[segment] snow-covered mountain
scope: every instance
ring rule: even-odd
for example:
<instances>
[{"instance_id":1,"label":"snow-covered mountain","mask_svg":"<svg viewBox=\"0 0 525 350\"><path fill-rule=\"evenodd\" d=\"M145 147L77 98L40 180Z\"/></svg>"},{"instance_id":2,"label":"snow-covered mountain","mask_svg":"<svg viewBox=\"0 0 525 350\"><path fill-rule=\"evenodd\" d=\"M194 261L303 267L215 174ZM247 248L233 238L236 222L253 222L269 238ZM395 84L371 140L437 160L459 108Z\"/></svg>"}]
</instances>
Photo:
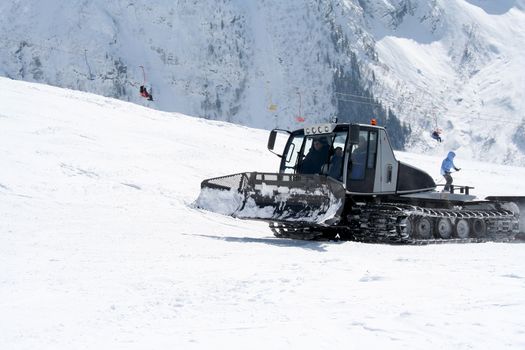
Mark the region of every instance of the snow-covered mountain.
<instances>
[{"instance_id":1,"label":"snow-covered mountain","mask_svg":"<svg viewBox=\"0 0 525 350\"><path fill-rule=\"evenodd\" d=\"M244 221L193 208L203 178L250 170L275 171L279 159L266 150L267 131L158 111L88 93L0 78L0 342L2 349L254 349L520 349L525 347L525 251L522 244L448 244L424 246L395 246L349 242L306 242L274 238L265 223ZM463 168L455 177L456 183L474 185L476 195L525 195L525 183L510 180L525 177L525 168L491 164L470 161L458 155L456 162ZM396 151L398 158L421 167L437 178L441 158Z\"/></svg>"},{"instance_id":2,"label":"snow-covered mountain","mask_svg":"<svg viewBox=\"0 0 525 350\"><path fill-rule=\"evenodd\" d=\"M525 0L298 0L280 1L208 0L100 1L3 1L0 5L0 75L87 91L147 105L161 110L178 112L263 128L295 128L303 125L297 117L304 117L307 123L332 120L333 116L362 121L375 117L393 133L400 147L438 156L451 148L463 156L509 164L525 164L525 131L524 110L525 73L520 65L525 56ZM153 89L155 101L150 102L138 96L138 86L144 83ZM444 141L440 144L430 138L430 130L442 128Z\"/></svg>"}]
</instances>

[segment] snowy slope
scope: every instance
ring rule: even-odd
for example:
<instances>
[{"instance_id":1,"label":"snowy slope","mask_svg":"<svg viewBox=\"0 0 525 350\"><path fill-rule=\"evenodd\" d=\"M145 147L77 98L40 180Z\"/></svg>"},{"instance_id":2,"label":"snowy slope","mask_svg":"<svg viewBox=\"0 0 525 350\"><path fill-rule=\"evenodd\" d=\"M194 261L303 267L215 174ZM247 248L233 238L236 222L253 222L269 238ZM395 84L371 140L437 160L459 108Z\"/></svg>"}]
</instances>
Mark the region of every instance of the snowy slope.
<instances>
[{"instance_id":1,"label":"snowy slope","mask_svg":"<svg viewBox=\"0 0 525 350\"><path fill-rule=\"evenodd\" d=\"M393 110L400 119L410 124L413 132L408 140L407 149L437 156L452 148L471 158L513 165L525 165L524 74L521 65L525 55L525 0L298 0L280 1L169 0L107 2L102 0L42 1L29 0L0 2L0 75L23 80L34 81L111 96L160 109L261 128L300 126L295 117L301 115L309 122L330 120L337 113L339 101L350 101L360 104L372 102L334 89L334 66L341 66L350 71L350 53L357 54L362 77L380 102ZM147 102L138 96L138 86L144 82L153 88L155 102ZM445 142L439 145L428 136L434 127L443 128Z\"/></svg>"},{"instance_id":2,"label":"snowy slope","mask_svg":"<svg viewBox=\"0 0 525 350\"><path fill-rule=\"evenodd\" d=\"M0 343L4 349L207 349L214 348L289 349L368 348L415 349L520 348L525 347L525 252L521 244L444 245L412 247L284 240L274 239L265 224L242 221L192 208L202 178L248 170L274 170L278 159L265 149L267 131L158 111L91 94L0 78L0 266ZM474 184L478 194L525 194L525 184L512 180L525 177L525 169L467 161L458 153L457 162L463 169L456 177L456 182ZM399 158L423 168L436 177L440 159L408 153L398 153Z\"/></svg>"}]
</instances>

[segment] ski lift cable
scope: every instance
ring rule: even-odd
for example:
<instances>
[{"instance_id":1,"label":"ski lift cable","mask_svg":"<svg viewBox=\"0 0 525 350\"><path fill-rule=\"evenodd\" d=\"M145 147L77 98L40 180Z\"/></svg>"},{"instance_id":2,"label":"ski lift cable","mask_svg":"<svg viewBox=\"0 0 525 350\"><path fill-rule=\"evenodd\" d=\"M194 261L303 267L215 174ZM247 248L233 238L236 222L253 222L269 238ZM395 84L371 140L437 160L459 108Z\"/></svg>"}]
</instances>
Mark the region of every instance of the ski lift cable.
<instances>
[{"instance_id":1,"label":"ski lift cable","mask_svg":"<svg viewBox=\"0 0 525 350\"><path fill-rule=\"evenodd\" d=\"M376 106L382 106L380 103L368 102L356 100L349 99L335 98L339 101L344 102L348 102L362 104Z\"/></svg>"},{"instance_id":2,"label":"ski lift cable","mask_svg":"<svg viewBox=\"0 0 525 350\"><path fill-rule=\"evenodd\" d=\"M525 120L517 121L501 120L501 116L496 116L485 114L483 116L479 116L479 112L477 117L473 117L475 120L484 121L495 123L503 123L519 125L523 124ZM448 116L456 117L457 118L461 118L465 116L465 113L444 111L442 114ZM437 106L435 100L431 103L434 111L437 107L441 107L443 109L447 109L446 103L441 102L437 102ZM413 107L417 107L421 106L421 104L414 102L406 101L402 104ZM386 101L394 104L399 103L399 101L395 101L390 98L384 98L378 99L382 102ZM433 116L436 127L439 127L437 112L433 111ZM428 91L421 87L422 92L426 95L432 96L432 94Z\"/></svg>"},{"instance_id":3,"label":"ski lift cable","mask_svg":"<svg viewBox=\"0 0 525 350\"><path fill-rule=\"evenodd\" d=\"M510 124L516 124L518 125L523 124L523 120L519 121L515 121L503 120L495 116L485 114L482 116L472 117L476 120L496 123L500 123L504 122ZM369 103L361 101L351 99L347 98L346 99L336 98L339 100L350 102L360 103L364 104L381 105L385 105L384 100L393 104L400 102L396 101L387 98L379 99L379 102L371 102ZM465 116L465 113L453 112L444 112L443 115L461 118ZM435 127L439 129L438 117L436 112L432 113ZM422 105L407 101L403 104L413 107L417 107ZM442 108L446 108L444 104Z\"/></svg>"},{"instance_id":4,"label":"ski lift cable","mask_svg":"<svg viewBox=\"0 0 525 350\"><path fill-rule=\"evenodd\" d=\"M346 93L339 92L335 91L334 94L336 95L340 95L345 97L347 96L359 98L367 100L370 100L374 101L377 99L373 97L359 95Z\"/></svg>"},{"instance_id":5,"label":"ski lift cable","mask_svg":"<svg viewBox=\"0 0 525 350\"><path fill-rule=\"evenodd\" d=\"M75 56L78 56L81 50L77 51L73 51L62 49L64 48L59 48L56 46L49 46L32 42L28 40L22 39L18 41L12 39L2 38L1 41L5 43L10 43L16 45L18 49L20 49L26 47L28 48L35 47L41 48L48 49L51 51L56 51L61 52L68 53ZM12 47L10 47L6 45L2 45L1 49L8 50ZM88 51L85 48L84 51Z\"/></svg>"},{"instance_id":6,"label":"ski lift cable","mask_svg":"<svg viewBox=\"0 0 525 350\"><path fill-rule=\"evenodd\" d=\"M341 98L336 97L337 100L345 102L351 102L372 105L382 105L386 102L393 104L397 104L399 102L385 96L377 99L372 97L335 91L333 94L347 97ZM3 43L11 43L15 45L19 45L23 44L26 48L36 47L48 49L51 51L63 52L75 56L82 56L87 64L87 56L89 52L87 49L74 51L67 50L53 46L49 46L41 44L37 44L28 40L21 39L17 41L12 39L2 38ZM508 124L514 124L519 125L523 124L523 120L519 121L500 120L496 116L484 115L485 118L477 116L475 120L491 122L496 123L500 123L504 122ZM103 63L107 63L108 59L101 55L90 53L90 61L94 61ZM427 90L427 87L415 86L419 88L419 92L431 96L433 94ZM464 114L444 112L444 115L455 117L463 117ZM310 91L318 94L319 89L310 89L302 87L301 91ZM417 103L405 101L404 104L414 107ZM0 45L0 50L8 50L11 48L3 44L1 47ZM128 83L133 86L137 85L138 83L128 79ZM143 66L139 66L143 71L143 80L146 81L145 72ZM369 102L353 99L354 98L374 101L376 100L380 102ZM445 103L439 103L437 107L446 108ZM437 121L437 117L434 113L434 123L438 126ZM91 70L88 63L89 76L93 77ZM192 92L199 95L199 93Z\"/></svg>"},{"instance_id":7,"label":"ski lift cable","mask_svg":"<svg viewBox=\"0 0 525 350\"><path fill-rule=\"evenodd\" d=\"M518 121L513 121L503 120L493 117L489 115L485 115L484 114L485 118L478 116L473 116L472 118L477 121L483 121L495 123L505 123L509 124L520 125L524 123L524 120ZM349 98L335 98L339 101L355 103L370 105L383 106L383 104L379 102L367 102L353 99ZM449 113L447 112L443 115L459 118L466 116L462 113ZM432 119L433 117L434 126L436 130L440 130L438 120L438 116L434 113Z\"/></svg>"},{"instance_id":8,"label":"ski lift cable","mask_svg":"<svg viewBox=\"0 0 525 350\"><path fill-rule=\"evenodd\" d=\"M103 63L107 63L109 57L103 55L90 53L90 51L86 49L73 51L60 48L58 48L55 46L49 46L41 44L38 44L25 40L16 41L11 39L1 39L0 41L11 43L18 45L24 43L27 48L35 47L47 49L51 51L55 51L70 54L70 55L83 58L88 66L88 53L89 55L89 61L93 61ZM9 50L9 46L1 45L0 50ZM137 66L143 68L144 70L143 66ZM88 68L90 71L91 69L89 66ZM143 76L145 74L143 69Z\"/></svg>"},{"instance_id":9,"label":"ski lift cable","mask_svg":"<svg viewBox=\"0 0 525 350\"><path fill-rule=\"evenodd\" d=\"M68 53L75 56L79 56L81 51L86 55L89 51L87 49L72 51L58 48L55 46L48 46L40 44L37 44L27 40L23 40L17 41L12 39L8 39L4 38L2 41L11 43L19 45L19 44L24 43L29 47L33 46L61 52ZM335 91L334 93L338 95L357 97L358 98L374 100L375 98L368 96L346 93ZM422 92L427 95L432 96L434 95L429 91L427 87L422 87L416 84L415 87L417 87L419 92ZM94 57L91 53L91 61L107 62L107 59ZM300 89L303 91L312 91L316 93L320 90L316 89L312 89L301 87ZM381 98L376 98L379 100L387 100L387 98L383 97ZM295 86L291 86L291 88L299 89L299 87ZM8 47L4 46L0 48L1 49L8 49ZM103 57L105 56L98 55L98 57ZM398 103L393 101L389 101L393 103ZM439 104L443 107L444 107L444 104Z\"/></svg>"},{"instance_id":10,"label":"ski lift cable","mask_svg":"<svg viewBox=\"0 0 525 350\"><path fill-rule=\"evenodd\" d=\"M33 46L37 47L46 48L50 50L53 50L70 54L76 56L80 55L78 51L71 51L57 48L40 44L36 44L31 42L27 40L17 41L10 39L4 39L5 42L10 42L15 44L19 44L23 42L29 47ZM372 97L368 96L346 93L335 91L335 95L349 96L361 99L374 101L376 99ZM90 61L95 61L107 63L107 59L102 58L103 56L94 57L91 55ZM300 89L303 91L311 91L315 93L319 93L317 89L310 89L302 87ZM84 58L88 57L87 56L88 50L84 48ZM143 71L143 77L145 74L143 66L139 66ZM370 102L375 105L380 103L374 102ZM296 86L291 87L298 89L300 88ZM387 100L383 98L377 100ZM394 101L390 101L391 103L395 103ZM144 81L145 83L145 76Z\"/></svg>"},{"instance_id":11,"label":"ski lift cable","mask_svg":"<svg viewBox=\"0 0 525 350\"><path fill-rule=\"evenodd\" d=\"M366 100L376 101L379 98L368 96L355 94L347 93L337 91L333 91L335 95L345 96L349 96L353 98L358 98ZM312 92L316 94L320 93L320 89L314 89L301 86L302 87L299 86L291 85L290 88L293 89L304 91Z\"/></svg>"},{"instance_id":12,"label":"ski lift cable","mask_svg":"<svg viewBox=\"0 0 525 350\"><path fill-rule=\"evenodd\" d=\"M108 63L108 59L101 55L96 55L99 57L94 57L90 55L90 57L88 61L88 50L86 49L82 50L74 51L67 50L55 47L38 44L25 40L17 41L9 39L2 39L2 41L19 45L24 43L24 47L30 48L33 47L48 49L51 51L55 51L65 53L75 57L79 57L83 58L86 65L88 69L88 74L87 76L89 80L94 80L95 75L93 73L89 64L89 60L92 62ZM142 69L143 77L143 83L141 84L138 82L130 79L126 79L126 83L127 83L134 87L138 85L145 85L146 79L144 68L143 66L137 66ZM9 50L9 48L3 45L0 49Z\"/></svg>"},{"instance_id":13,"label":"ski lift cable","mask_svg":"<svg viewBox=\"0 0 525 350\"><path fill-rule=\"evenodd\" d=\"M53 51L65 53L69 54L73 56L85 56L90 55L90 60L100 62L107 63L108 59L104 59L104 55L90 53L90 51L84 48L80 48L74 51L68 50L54 46L50 46L39 44L34 43L27 40L23 40L17 41L9 39L2 39L3 42L10 43L17 45L24 44L24 47L28 48L35 47L39 48L48 49L49 51ZM0 46L0 50L3 49L7 51L11 48L5 45Z\"/></svg>"}]
</instances>

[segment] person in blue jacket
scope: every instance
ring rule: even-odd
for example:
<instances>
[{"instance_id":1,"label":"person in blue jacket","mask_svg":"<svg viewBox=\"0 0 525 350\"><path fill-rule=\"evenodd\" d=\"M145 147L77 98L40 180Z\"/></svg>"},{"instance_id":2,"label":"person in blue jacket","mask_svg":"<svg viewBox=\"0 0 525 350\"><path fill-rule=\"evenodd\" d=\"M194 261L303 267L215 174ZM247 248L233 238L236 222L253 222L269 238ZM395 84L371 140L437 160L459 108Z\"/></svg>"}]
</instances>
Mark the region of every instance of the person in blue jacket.
<instances>
[{"instance_id":1,"label":"person in blue jacket","mask_svg":"<svg viewBox=\"0 0 525 350\"><path fill-rule=\"evenodd\" d=\"M451 192L451 187L453 180L451 175L451 170L452 168L456 171L462 170L460 168L456 167L453 161L455 157L456 154L452 151L450 151L447 156L442 162L441 167L441 175L443 175L446 180L446 184L444 188L443 192Z\"/></svg>"},{"instance_id":2,"label":"person in blue jacket","mask_svg":"<svg viewBox=\"0 0 525 350\"><path fill-rule=\"evenodd\" d=\"M341 147L337 147L334 149L334 153L331 158L328 172L328 176L341 181L342 179L342 168L343 156L343 152Z\"/></svg>"},{"instance_id":3,"label":"person in blue jacket","mask_svg":"<svg viewBox=\"0 0 525 350\"><path fill-rule=\"evenodd\" d=\"M359 140L359 144L357 146L352 152L351 158L352 164L351 176L351 180L363 180L365 176L366 161L367 151L367 141L364 136L360 136Z\"/></svg>"}]
</instances>

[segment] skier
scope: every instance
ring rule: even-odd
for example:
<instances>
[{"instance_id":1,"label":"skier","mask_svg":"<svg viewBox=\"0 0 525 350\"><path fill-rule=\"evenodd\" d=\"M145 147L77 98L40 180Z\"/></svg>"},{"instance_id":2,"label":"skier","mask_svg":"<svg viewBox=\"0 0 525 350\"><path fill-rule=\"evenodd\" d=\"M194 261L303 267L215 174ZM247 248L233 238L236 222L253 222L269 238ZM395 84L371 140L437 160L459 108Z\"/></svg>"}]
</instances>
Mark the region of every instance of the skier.
<instances>
[{"instance_id":1,"label":"skier","mask_svg":"<svg viewBox=\"0 0 525 350\"><path fill-rule=\"evenodd\" d=\"M152 94L148 92L145 86L143 85L141 85L139 90L142 97L146 98L151 101L153 100Z\"/></svg>"},{"instance_id":2,"label":"skier","mask_svg":"<svg viewBox=\"0 0 525 350\"><path fill-rule=\"evenodd\" d=\"M443 175L446 180L446 184L443 190L443 192L452 192L452 184L453 180L450 174L451 174L451 169L454 168L456 172L457 171L461 170L461 168L456 167L453 161L456 154L452 151L450 151L447 156L442 162L441 167L441 175Z\"/></svg>"},{"instance_id":3,"label":"skier","mask_svg":"<svg viewBox=\"0 0 525 350\"><path fill-rule=\"evenodd\" d=\"M437 129L433 131L431 135L432 138L440 142L441 143L442 141L441 136L440 138L441 130L439 129Z\"/></svg>"}]
</instances>

